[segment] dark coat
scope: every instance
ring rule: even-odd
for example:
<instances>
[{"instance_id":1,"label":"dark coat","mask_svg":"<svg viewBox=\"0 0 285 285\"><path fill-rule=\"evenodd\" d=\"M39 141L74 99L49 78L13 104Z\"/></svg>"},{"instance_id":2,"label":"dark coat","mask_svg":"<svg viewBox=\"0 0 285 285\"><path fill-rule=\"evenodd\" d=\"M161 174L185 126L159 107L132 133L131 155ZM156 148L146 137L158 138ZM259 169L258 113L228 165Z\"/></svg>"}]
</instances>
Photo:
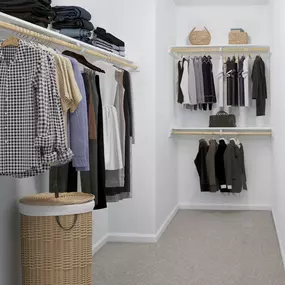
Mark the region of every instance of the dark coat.
<instances>
[{"instance_id":1,"label":"dark coat","mask_svg":"<svg viewBox=\"0 0 285 285\"><path fill-rule=\"evenodd\" d=\"M209 192L210 190L209 181L207 171L206 156L208 152L209 146L207 142L203 139L199 141L199 148L198 153L194 162L198 173L199 174L200 182L201 192Z\"/></svg>"},{"instance_id":2,"label":"dark coat","mask_svg":"<svg viewBox=\"0 0 285 285\"><path fill-rule=\"evenodd\" d=\"M257 116L265 116L266 105L267 93L266 72L265 68L265 64L261 57L257 56L254 62L254 63L252 71L252 82L253 86L252 93L252 99L256 99L256 108Z\"/></svg>"},{"instance_id":3,"label":"dark coat","mask_svg":"<svg viewBox=\"0 0 285 285\"><path fill-rule=\"evenodd\" d=\"M238 68L238 90L239 106L245 106L245 87L243 74L244 70L243 67L245 58L243 55L240 59L239 57Z\"/></svg>"},{"instance_id":4,"label":"dark coat","mask_svg":"<svg viewBox=\"0 0 285 285\"><path fill-rule=\"evenodd\" d=\"M210 188L210 192L217 192L218 190L218 181L216 177L215 161L215 157L218 145L216 141L217 140L210 140L209 144L209 148L208 152L206 156L207 171L209 182Z\"/></svg>"},{"instance_id":5,"label":"dark coat","mask_svg":"<svg viewBox=\"0 0 285 285\"><path fill-rule=\"evenodd\" d=\"M216 154L215 159L215 163L216 175L218 182L220 191L223 192L229 192L229 190L227 188L226 177L224 159L224 154L226 150L227 146L227 145L224 140L220 140L219 143Z\"/></svg>"},{"instance_id":6,"label":"dark coat","mask_svg":"<svg viewBox=\"0 0 285 285\"><path fill-rule=\"evenodd\" d=\"M181 83L184 70L184 61L187 60L183 58L183 60L178 61L178 91L177 89L178 94L178 98L177 102L180 104L182 104L184 101L184 97L181 87Z\"/></svg>"},{"instance_id":7,"label":"dark coat","mask_svg":"<svg viewBox=\"0 0 285 285\"><path fill-rule=\"evenodd\" d=\"M231 60L229 57L226 63L227 83L227 105L230 106L238 106L238 84L237 69L237 65L235 57L234 56Z\"/></svg>"},{"instance_id":8,"label":"dark coat","mask_svg":"<svg viewBox=\"0 0 285 285\"><path fill-rule=\"evenodd\" d=\"M232 139L227 147L225 152L224 155L224 159L226 178L227 186L231 193L241 193L242 189L247 190L246 179L246 175L244 161L244 152L242 144L241 143L239 148Z\"/></svg>"},{"instance_id":9,"label":"dark coat","mask_svg":"<svg viewBox=\"0 0 285 285\"><path fill-rule=\"evenodd\" d=\"M212 108L212 104L217 102L215 87L213 75L213 70L212 72L213 67L211 59L211 58L209 55L208 57L204 56L202 59L203 82L204 88L204 95L205 103L209 103L209 107L210 111ZM203 108L205 110L208 108L204 105Z\"/></svg>"}]
</instances>

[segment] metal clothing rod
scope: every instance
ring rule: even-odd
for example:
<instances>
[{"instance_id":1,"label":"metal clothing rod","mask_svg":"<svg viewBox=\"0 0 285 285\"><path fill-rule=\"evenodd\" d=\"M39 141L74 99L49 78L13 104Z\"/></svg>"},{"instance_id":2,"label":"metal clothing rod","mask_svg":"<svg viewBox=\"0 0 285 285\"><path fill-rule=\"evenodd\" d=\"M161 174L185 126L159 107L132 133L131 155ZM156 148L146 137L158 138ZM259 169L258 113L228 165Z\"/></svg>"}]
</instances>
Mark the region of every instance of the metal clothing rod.
<instances>
[{"instance_id":1,"label":"metal clothing rod","mask_svg":"<svg viewBox=\"0 0 285 285\"><path fill-rule=\"evenodd\" d=\"M232 135L237 136L242 135L246 135L261 136L259 135L266 136L271 136L272 134L272 132L208 132L190 131L172 131L172 134L177 135L217 135L221 136L226 135Z\"/></svg>"},{"instance_id":2,"label":"metal clothing rod","mask_svg":"<svg viewBox=\"0 0 285 285\"><path fill-rule=\"evenodd\" d=\"M270 52L270 48L268 47L226 47L208 48L202 47L204 48L187 47L183 48L175 47L170 49L170 53L197 53L201 52L199 53L207 52L205 53L214 52L243 52L262 53L260 52L268 53Z\"/></svg>"},{"instance_id":3,"label":"metal clothing rod","mask_svg":"<svg viewBox=\"0 0 285 285\"><path fill-rule=\"evenodd\" d=\"M134 71L138 69L138 66L132 63L130 63L126 60L115 57L116 56L109 55L103 51L98 50L94 50L96 47L88 49L89 48L82 47L80 42L78 40L78 44L73 44L55 37L49 36L44 35L37 32L32 31L3 21L0 21L0 29L4 29L16 33L37 39L45 43L51 43L79 52L89 55L97 57L104 61L115 64L117 64L123 67L128 67ZM52 31L48 31L51 33L58 34L58 33Z\"/></svg>"}]
</instances>

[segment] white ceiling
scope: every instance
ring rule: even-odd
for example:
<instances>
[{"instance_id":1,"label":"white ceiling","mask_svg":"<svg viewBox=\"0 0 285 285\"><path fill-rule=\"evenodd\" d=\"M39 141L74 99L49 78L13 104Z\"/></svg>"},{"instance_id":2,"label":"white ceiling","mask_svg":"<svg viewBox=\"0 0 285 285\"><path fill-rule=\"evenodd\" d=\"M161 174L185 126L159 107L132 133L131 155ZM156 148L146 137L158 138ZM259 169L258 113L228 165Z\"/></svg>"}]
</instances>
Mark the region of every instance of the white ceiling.
<instances>
[{"instance_id":1,"label":"white ceiling","mask_svg":"<svg viewBox=\"0 0 285 285\"><path fill-rule=\"evenodd\" d=\"M224 5L229 6L229 5L233 6L248 5L265 5L269 3L269 0L174 0L174 2L178 5L197 5L201 6L206 5L210 5L214 6L219 5Z\"/></svg>"}]
</instances>

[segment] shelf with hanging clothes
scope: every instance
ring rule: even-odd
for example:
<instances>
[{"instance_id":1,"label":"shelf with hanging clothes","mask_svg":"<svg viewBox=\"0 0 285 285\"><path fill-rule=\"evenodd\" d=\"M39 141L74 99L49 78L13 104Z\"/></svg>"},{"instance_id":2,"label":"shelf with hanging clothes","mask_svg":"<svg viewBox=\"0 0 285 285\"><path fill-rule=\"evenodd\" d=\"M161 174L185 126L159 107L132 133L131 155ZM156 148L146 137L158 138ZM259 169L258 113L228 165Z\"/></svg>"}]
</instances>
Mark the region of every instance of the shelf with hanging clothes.
<instances>
[{"instance_id":1,"label":"shelf with hanging clothes","mask_svg":"<svg viewBox=\"0 0 285 285\"><path fill-rule=\"evenodd\" d=\"M270 56L270 47L265 45L254 45L248 44L246 45L206 45L196 46L192 45L180 46L171 46L169 49L169 54L175 58L179 58L184 55L195 54L210 54L214 53L219 54L231 54L240 53L263 54L269 54Z\"/></svg>"},{"instance_id":2,"label":"shelf with hanging clothes","mask_svg":"<svg viewBox=\"0 0 285 285\"><path fill-rule=\"evenodd\" d=\"M25 38L23 39L31 38L39 42L48 46L54 45L58 48L67 49L84 54L85 55L94 60L98 60L106 62L114 65L120 68L130 71L139 71L138 65L132 61L126 58L121 57L112 53L91 45L85 43L69 37L52 30L44 28L22 20L6 14L0 12L0 27L1 33L5 32L6 36L11 34L20 38Z\"/></svg>"},{"instance_id":3,"label":"shelf with hanging clothes","mask_svg":"<svg viewBox=\"0 0 285 285\"><path fill-rule=\"evenodd\" d=\"M250 127L238 128L240 127L232 128L213 128L207 127L203 128L188 127L190 128L184 127L180 128L176 127L172 127L170 131L170 136L177 135L194 135L192 136L199 135L213 135L222 136L226 135L233 136L238 136L242 135L245 136L272 136L273 133L271 128L269 127Z\"/></svg>"}]
</instances>

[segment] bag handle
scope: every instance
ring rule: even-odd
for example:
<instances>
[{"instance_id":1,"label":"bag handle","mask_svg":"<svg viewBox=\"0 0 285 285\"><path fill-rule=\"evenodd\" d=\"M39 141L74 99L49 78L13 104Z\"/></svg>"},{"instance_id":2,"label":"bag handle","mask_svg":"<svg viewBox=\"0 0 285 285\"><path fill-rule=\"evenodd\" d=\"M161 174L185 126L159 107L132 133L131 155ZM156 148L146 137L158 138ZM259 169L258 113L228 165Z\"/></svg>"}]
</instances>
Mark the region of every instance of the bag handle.
<instances>
[{"instance_id":1,"label":"bag handle","mask_svg":"<svg viewBox=\"0 0 285 285\"><path fill-rule=\"evenodd\" d=\"M60 221L59 216L56 216L56 221L57 223L60 227L61 228L66 231L72 230L75 226L78 218L78 215L76 214L75 213L73 225L69 228L66 228L61 225Z\"/></svg>"},{"instance_id":2,"label":"bag handle","mask_svg":"<svg viewBox=\"0 0 285 285\"><path fill-rule=\"evenodd\" d=\"M224 111L220 111L215 115L228 115L228 113Z\"/></svg>"},{"instance_id":3,"label":"bag handle","mask_svg":"<svg viewBox=\"0 0 285 285\"><path fill-rule=\"evenodd\" d=\"M205 31L209 34L210 34L209 30L205 27L204 26ZM196 29L196 27L194 27L190 33L190 34L194 32Z\"/></svg>"}]
</instances>

